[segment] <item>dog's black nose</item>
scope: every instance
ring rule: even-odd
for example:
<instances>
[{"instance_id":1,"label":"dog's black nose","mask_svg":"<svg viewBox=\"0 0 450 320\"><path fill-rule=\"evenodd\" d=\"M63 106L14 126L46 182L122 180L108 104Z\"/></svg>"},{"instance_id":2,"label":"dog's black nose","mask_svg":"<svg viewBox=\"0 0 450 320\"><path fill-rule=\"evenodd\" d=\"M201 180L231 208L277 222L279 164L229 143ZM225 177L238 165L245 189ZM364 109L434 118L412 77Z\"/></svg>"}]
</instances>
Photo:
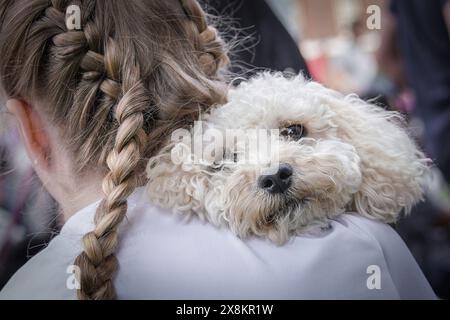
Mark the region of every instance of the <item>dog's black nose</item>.
<instances>
[{"instance_id":1,"label":"dog's black nose","mask_svg":"<svg viewBox=\"0 0 450 320\"><path fill-rule=\"evenodd\" d=\"M259 187L273 194L285 192L291 185L292 181L293 170L292 166L286 163L282 163L284 164L280 164L276 173L271 175L264 175L259 177L258 182Z\"/></svg>"}]
</instances>

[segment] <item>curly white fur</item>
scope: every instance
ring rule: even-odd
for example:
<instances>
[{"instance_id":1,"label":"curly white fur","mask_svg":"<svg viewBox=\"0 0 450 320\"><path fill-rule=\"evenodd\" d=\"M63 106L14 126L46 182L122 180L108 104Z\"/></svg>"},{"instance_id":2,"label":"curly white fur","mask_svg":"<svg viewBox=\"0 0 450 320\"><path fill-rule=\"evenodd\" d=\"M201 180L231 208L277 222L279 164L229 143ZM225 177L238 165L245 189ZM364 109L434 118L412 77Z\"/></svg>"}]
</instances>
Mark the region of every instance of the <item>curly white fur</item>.
<instances>
[{"instance_id":1,"label":"curly white fur","mask_svg":"<svg viewBox=\"0 0 450 320\"><path fill-rule=\"evenodd\" d=\"M327 219L346 211L355 212L365 217L386 222L395 222L402 210L408 212L415 203L422 199L424 183L429 162L407 133L401 115L368 103L354 95L344 96L317 83L305 80L302 76L287 78L280 74L263 73L235 89L230 90L228 103L213 110L204 117L208 125L221 130L259 128L266 129L281 128L294 124L301 124L307 129L307 136L297 141L281 138L276 152L281 163L289 163L294 169L291 186L284 194L269 194L258 186L257 181L264 169L261 165L243 165L239 162L226 164L219 169L203 164L188 164L182 159L173 163L174 151L191 148L181 142L168 144L158 155L150 160L147 168L149 197L157 204L184 214L195 214L218 226L226 226L241 238L250 235L265 236L280 244L286 242L290 236L304 232L311 226L321 225Z\"/></svg>"}]
</instances>

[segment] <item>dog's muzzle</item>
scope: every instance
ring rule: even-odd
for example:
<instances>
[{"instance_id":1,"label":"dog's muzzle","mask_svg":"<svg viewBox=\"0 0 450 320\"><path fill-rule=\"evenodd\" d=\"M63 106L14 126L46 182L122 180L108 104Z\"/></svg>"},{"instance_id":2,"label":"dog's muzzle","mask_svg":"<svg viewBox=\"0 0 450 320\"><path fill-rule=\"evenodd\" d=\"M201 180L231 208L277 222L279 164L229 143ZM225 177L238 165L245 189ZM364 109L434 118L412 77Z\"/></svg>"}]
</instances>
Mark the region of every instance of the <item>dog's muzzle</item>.
<instances>
[{"instance_id":1,"label":"dog's muzzle","mask_svg":"<svg viewBox=\"0 0 450 320\"><path fill-rule=\"evenodd\" d=\"M263 175L258 178L258 186L262 189L272 194L276 194L283 193L288 190L292 183L293 167L287 163L283 163L278 166L276 173L268 175Z\"/></svg>"}]
</instances>

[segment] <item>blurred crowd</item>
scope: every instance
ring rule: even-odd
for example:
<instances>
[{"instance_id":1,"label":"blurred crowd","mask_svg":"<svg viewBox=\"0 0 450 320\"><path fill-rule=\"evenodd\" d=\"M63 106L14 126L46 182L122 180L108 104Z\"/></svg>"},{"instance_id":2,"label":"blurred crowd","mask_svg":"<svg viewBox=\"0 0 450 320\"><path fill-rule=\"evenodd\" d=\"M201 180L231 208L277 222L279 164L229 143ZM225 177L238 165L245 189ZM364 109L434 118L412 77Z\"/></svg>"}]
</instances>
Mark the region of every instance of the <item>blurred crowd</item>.
<instances>
[{"instance_id":1,"label":"blurred crowd","mask_svg":"<svg viewBox=\"0 0 450 320\"><path fill-rule=\"evenodd\" d=\"M265 0L207 0L205 6L214 15L220 15L218 27L228 40L238 44L234 46L232 71L249 77L258 70L267 69L302 73L344 93L355 93L384 107L404 113L407 117L411 132L435 163L427 196L424 202L414 208L411 214L394 226L409 247L437 294L443 298L450 298L450 61L450 0ZM8 120L8 116L2 107L0 125L0 289L15 271L46 244L58 231L60 225L58 207L38 181L19 142L18 132ZM377 16L381 24L377 28Z\"/></svg>"}]
</instances>

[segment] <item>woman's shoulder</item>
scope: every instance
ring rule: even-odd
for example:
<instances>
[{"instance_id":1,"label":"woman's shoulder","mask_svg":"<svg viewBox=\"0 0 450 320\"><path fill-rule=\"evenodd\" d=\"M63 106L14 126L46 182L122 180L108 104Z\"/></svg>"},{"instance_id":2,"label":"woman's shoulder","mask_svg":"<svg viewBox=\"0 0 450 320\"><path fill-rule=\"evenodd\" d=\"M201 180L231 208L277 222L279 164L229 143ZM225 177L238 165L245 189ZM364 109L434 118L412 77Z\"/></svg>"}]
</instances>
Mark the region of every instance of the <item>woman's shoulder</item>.
<instances>
[{"instance_id":1,"label":"woman's shoulder","mask_svg":"<svg viewBox=\"0 0 450 320\"><path fill-rule=\"evenodd\" d=\"M134 201L135 206L131 217L124 227L120 250L118 256L125 271L119 272L116 285L120 294L137 298L147 297L168 298L275 298L415 298L433 298L434 294L406 246L393 229L388 225L350 214L345 214L330 222L330 228L316 235L295 237L286 245L278 246L267 240L254 238L241 240L225 229L219 229L196 218L186 220L176 214L151 205L144 197L144 201ZM378 289L378 278L381 284Z\"/></svg>"},{"instance_id":2,"label":"woman's shoulder","mask_svg":"<svg viewBox=\"0 0 450 320\"><path fill-rule=\"evenodd\" d=\"M373 249L379 251L385 263L384 269L389 272L389 277L396 289L400 298L405 299L435 299L436 296L417 263L406 245L394 229L390 226L384 223L352 214L345 214L336 219L337 224L352 232L356 236L364 240L364 242L370 243ZM376 264L367 269L367 273L373 274L382 269L378 269Z\"/></svg>"}]
</instances>

